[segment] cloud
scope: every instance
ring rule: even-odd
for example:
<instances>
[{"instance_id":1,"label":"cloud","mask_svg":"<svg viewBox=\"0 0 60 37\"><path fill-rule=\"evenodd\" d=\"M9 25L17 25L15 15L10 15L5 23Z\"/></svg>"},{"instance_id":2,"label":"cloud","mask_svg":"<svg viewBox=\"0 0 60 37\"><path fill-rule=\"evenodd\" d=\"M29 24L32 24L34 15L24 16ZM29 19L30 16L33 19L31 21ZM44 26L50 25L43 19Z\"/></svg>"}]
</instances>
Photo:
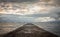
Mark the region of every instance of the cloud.
<instances>
[{"instance_id":1,"label":"cloud","mask_svg":"<svg viewBox=\"0 0 60 37\"><path fill-rule=\"evenodd\" d=\"M36 19L34 19L34 22L46 22L51 21L55 21L55 19L50 17L40 17Z\"/></svg>"},{"instance_id":2,"label":"cloud","mask_svg":"<svg viewBox=\"0 0 60 37\"><path fill-rule=\"evenodd\" d=\"M51 21L55 21L55 19L50 17L37 17L36 19L35 15L33 18L32 16L30 17L17 15L11 15L13 14L9 15L1 15L0 18L2 18L0 22L46 22Z\"/></svg>"},{"instance_id":3,"label":"cloud","mask_svg":"<svg viewBox=\"0 0 60 37\"><path fill-rule=\"evenodd\" d=\"M19 3L24 2L36 2L41 0L0 0L0 2L5 2L3 1L8 2L21 2Z\"/></svg>"},{"instance_id":4,"label":"cloud","mask_svg":"<svg viewBox=\"0 0 60 37\"><path fill-rule=\"evenodd\" d=\"M28 9L30 9L30 12L28 11L27 12L24 12L25 10L23 9L24 11L22 11L22 13L20 12L19 13L21 13L22 15L17 16L18 15L17 13L15 14L15 13L11 15L10 15L10 17L7 15L6 18L4 18L7 21L8 19L9 21L13 21L14 22L14 21L18 21L19 23L20 21L22 22L25 21L25 22L34 22L37 21L40 22L40 21L46 21L46 19L44 19L43 17L52 17L52 18L47 18L47 20L51 21L50 20L55 20L55 17L57 17L57 12L60 12L60 8L59 7L54 7L52 8L52 6L48 6L48 7L44 6L42 7L42 6L40 6L38 7L38 5L36 6L32 4L32 5L29 5ZM35 2L36 1L36 2L40 0L14 0L12 1L12 0L8 0L8 2L13 2L14 1L14 2L20 2L21 3L21 2ZM10 11L7 12L13 13L12 12L15 12L10 10ZM22 10L22 9L19 9L19 11ZM25 7L23 4L23 8ZM33 5L33 7L29 7ZM48 12L47 14L46 12ZM39 8L37 9L37 8ZM33 10L35 10L33 11ZM17 15L15 16L15 15ZM30 17L32 17L30 18ZM12 18L10 19L10 18ZM41 20L39 21L39 20ZM18 4L19 5L19 4ZM20 6L19 6L20 7ZM17 8L18 9L18 8ZM39 9L40 8L40 9ZM46 9L47 9L47 10ZM16 10L15 10L16 11ZM38 11L39 10L39 11ZM46 11L45 10L46 10ZM10 11L11 11L11 12ZM29 13L28 13L29 12ZM8 17L7 16L8 16ZM41 17L41 18L40 18Z\"/></svg>"},{"instance_id":5,"label":"cloud","mask_svg":"<svg viewBox=\"0 0 60 37\"><path fill-rule=\"evenodd\" d=\"M51 16L58 17L58 13L60 13L60 7L57 7L53 8L49 11Z\"/></svg>"},{"instance_id":6,"label":"cloud","mask_svg":"<svg viewBox=\"0 0 60 37\"><path fill-rule=\"evenodd\" d=\"M60 6L60 0L53 0L53 1L55 5Z\"/></svg>"}]
</instances>

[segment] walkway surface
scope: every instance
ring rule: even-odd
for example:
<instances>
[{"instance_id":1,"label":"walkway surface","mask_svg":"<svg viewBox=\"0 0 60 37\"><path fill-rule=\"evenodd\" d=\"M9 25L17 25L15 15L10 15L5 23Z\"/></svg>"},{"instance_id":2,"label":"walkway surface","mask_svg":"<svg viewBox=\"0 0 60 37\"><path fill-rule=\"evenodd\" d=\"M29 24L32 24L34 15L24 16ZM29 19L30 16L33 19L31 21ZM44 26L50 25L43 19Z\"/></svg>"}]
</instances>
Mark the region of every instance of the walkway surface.
<instances>
[{"instance_id":1,"label":"walkway surface","mask_svg":"<svg viewBox=\"0 0 60 37\"><path fill-rule=\"evenodd\" d=\"M33 24L29 23L26 24L19 28L5 35L4 37L58 37L58 36L54 34L44 30Z\"/></svg>"}]
</instances>

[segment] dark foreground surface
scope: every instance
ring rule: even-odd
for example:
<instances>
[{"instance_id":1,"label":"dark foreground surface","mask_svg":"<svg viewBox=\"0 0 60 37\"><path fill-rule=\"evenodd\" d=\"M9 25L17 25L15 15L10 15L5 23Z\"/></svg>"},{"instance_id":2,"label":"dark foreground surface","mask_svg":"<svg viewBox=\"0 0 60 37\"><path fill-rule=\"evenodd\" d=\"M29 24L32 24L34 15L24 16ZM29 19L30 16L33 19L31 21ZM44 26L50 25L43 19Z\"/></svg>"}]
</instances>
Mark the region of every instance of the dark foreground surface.
<instances>
[{"instance_id":1,"label":"dark foreground surface","mask_svg":"<svg viewBox=\"0 0 60 37\"><path fill-rule=\"evenodd\" d=\"M33 25L35 24L27 23L29 24L26 24L19 28L9 33L4 35L3 37L58 37L58 36L54 34L49 32L42 29L37 26Z\"/></svg>"}]
</instances>

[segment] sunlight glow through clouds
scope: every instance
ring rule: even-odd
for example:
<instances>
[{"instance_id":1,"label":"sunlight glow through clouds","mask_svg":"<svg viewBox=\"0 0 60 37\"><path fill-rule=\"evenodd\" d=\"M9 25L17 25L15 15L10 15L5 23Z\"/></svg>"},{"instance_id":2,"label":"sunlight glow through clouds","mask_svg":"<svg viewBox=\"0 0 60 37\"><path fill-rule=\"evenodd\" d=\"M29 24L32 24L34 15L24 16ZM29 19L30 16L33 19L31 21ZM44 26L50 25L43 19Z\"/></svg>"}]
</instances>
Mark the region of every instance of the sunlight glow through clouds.
<instances>
[{"instance_id":1,"label":"sunlight glow through clouds","mask_svg":"<svg viewBox=\"0 0 60 37\"><path fill-rule=\"evenodd\" d=\"M46 22L51 21L55 21L55 19L50 17L40 17L36 19L33 21L38 22Z\"/></svg>"},{"instance_id":2,"label":"sunlight glow through clouds","mask_svg":"<svg viewBox=\"0 0 60 37\"><path fill-rule=\"evenodd\" d=\"M14 5L9 3L10 5L6 5L10 7L6 7L6 9L3 9L4 11L0 11L0 13L2 13L2 14L17 14L17 15L27 15L27 14L35 14L35 13L39 13L39 14L45 14L50 12L48 12L50 9L55 8L53 6L47 6L47 7L46 6L38 5L37 4L26 4L26 7L24 7L25 4L23 5L21 7L20 6L17 6L17 7L12 7ZM16 4L16 5L19 5L19 4ZM20 7L20 8L17 8L17 7ZM16 8L15 10L14 8ZM7 10L6 10L7 9Z\"/></svg>"}]
</instances>

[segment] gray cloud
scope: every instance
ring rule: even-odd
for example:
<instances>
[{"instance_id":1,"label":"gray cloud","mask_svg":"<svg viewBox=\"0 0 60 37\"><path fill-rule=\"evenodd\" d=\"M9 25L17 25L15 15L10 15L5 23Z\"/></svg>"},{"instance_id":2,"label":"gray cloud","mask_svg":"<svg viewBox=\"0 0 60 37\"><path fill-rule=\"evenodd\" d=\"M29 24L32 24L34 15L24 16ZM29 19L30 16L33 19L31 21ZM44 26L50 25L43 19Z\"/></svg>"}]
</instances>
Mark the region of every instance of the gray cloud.
<instances>
[{"instance_id":1,"label":"gray cloud","mask_svg":"<svg viewBox=\"0 0 60 37\"><path fill-rule=\"evenodd\" d=\"M24 2L36 2L40 0L0 0L0 2L21 2L19 3Z\"/></svg>"},{"instance_id":2,"label":"gray cloud","mask_svg":"<svg viewBox=\"0 0 60 37\"><path fill-rule=\"evenodd\" d=\"M53 0L53 1L55 5L60 6L60 0Z\"/></svg>"}]
</instances>

